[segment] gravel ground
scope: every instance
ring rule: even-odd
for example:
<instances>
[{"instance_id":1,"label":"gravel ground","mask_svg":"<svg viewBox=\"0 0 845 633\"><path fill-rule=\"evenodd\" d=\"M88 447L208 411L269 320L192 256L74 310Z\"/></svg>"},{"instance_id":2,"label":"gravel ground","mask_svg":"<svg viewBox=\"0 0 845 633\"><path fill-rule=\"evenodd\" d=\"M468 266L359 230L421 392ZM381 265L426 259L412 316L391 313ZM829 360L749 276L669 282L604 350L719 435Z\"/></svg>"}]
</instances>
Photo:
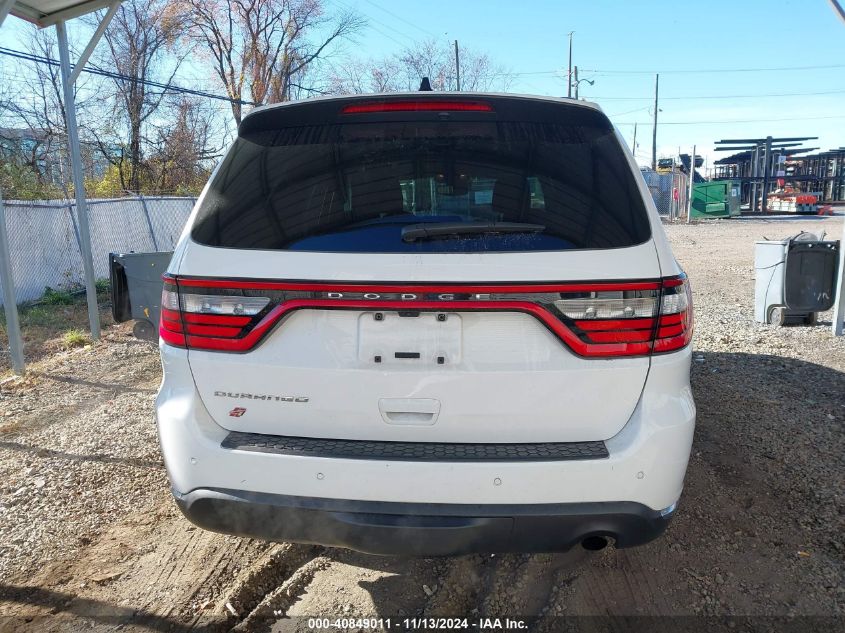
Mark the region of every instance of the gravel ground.
<instances>
[{"instance_id":1,"label":"gravel ground","mask_svg":"<svg viewBox=\"0 0 845 633\"><path fill-rule=\"evenodd\" d=\"M112 328L100 344L59 354L40 366L36 365L22 381L11 377L0 388L0 534L0 577L18 574L29 574L79 547L88 545L104 526L129 513L150 508L163 496L149 493L167 489L163 466L158 452L152 405L161 369L153 347L132 338L124 328Z\"/></svg>"},{"instance_id":2,"label":"gravel ground","mask_svg":"<svg viewBox=\"0 0 845 633\"><path fill-rule=\"evenodd\" d=\"M816 327L773 328L753 322L753 241L763 236L779 238L804 230L839 234L842 218L779 221L748 219L666 226L676 255L692 279L696 309L693 385L700 416L680 512L665 536L642 548L545 555L469 556L431 560L372 557L348 551L287 544L274 545L208 533L190 526L172 506L156 443L151 406L160 371L155 348L131 338L125 326L111 327L102 343L40 361L27 379L0 383L0 629L75 631L84 626L105 630L263 629L281 613L278 631L307 627L297 616L538 615L827 616L816 628L835 629L845 621L843 499L845 464L845 339L831 337L828 312ZM570 628L596 631L590 620L576 620Z\"/></svg>"}]
</instances>

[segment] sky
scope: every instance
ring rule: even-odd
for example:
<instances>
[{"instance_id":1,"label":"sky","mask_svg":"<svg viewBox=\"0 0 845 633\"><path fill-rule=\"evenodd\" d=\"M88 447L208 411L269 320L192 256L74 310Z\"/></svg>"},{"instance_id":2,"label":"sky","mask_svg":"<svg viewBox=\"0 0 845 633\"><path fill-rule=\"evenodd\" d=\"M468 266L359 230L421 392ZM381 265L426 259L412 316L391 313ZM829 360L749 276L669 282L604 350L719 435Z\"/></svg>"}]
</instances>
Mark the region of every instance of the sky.
<instances>
[{"instance_id":1,"label":"sky","mask_svg":"<svg viewBox=\"0 0 845 633\"><path fill-rule=\"evenodd\" d=\"M774 136L819 136L819 140L806 145L824 150L845 145L845 24L837 17L827 0L709 0L705 2L581 0L534 0L518 2L495 0L428 0L421 2L378 0L330 0L337 7L354 7L369 20L369 33L364 39L367 53L377 58L419 38L443 38L486 53L518 74L508 90L512 92L565 96L569 31L573 31L573 64L579 66L579 78L591 79L595 84L580 83L580 96L599 103L631 145L637 121L637 159L643 164L650 163L655 72L660 70L657 155L668 156L691 151L693 144L709 163L727 153L714 153L714 140ZM797 68L802 70L738 70Z\"/></svg>"},{"instance_id":2,"label":"sky","mask_svg":"<svg viewBox=\"0 0 845 633\"><path fill-rule=\"evenodd\" d=\"M485 53L515 74L509 92L565 96L569 32L573 32L573 64L579 66L579 77L595 84L581 83L580 96L599 103L631 145L635 121L638 127L636 156L642 165L650 162L655 73L660 72L660 96L658 118L658 156L672 156L696 148L709 162L726 154L714 153L714 140L774 136L819 136L819 140L806 145L824 150L845 145L845 23L838 18L827 0L709 0L705 2L582 0L424 0L324 0L328 9L355 9L369 24L354 43L347 44L347 53L376 58L396 53L422 39L458 40L461 46ZM21 28L10 19L0 33L0 46L22 49Z\"/></svg>"}]
</instances>

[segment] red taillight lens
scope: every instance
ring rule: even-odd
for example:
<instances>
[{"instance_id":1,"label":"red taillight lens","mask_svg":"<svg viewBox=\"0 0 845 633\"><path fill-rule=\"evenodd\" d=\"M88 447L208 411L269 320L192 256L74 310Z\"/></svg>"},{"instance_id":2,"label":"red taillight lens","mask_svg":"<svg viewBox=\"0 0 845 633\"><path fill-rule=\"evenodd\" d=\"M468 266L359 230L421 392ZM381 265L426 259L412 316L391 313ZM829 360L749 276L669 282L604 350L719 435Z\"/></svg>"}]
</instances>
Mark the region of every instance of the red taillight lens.
<instances>
[{"instance_id":1,"label":"red taillight lens","mask_svg":"<svg viewBox=\"0 0 845 633\"><path fill-rule=\"evenodd\" d=\"M686 275L678 278L667 279L663 281L663 287L660 313L656 335L654 342L654 352L659 353L673 351L683 348L691 342L693 331L693 312L691 288Z\"/></svg>"},{"instance_id":2,"label":"red taillight lens","mask_svg":"<svg viewBox=\"0 0 845 633\"><path fill-rule=\"evenodd\" d=\"M680 349L690 342L692 334L692 311L690 290L685 276L654 281L555 284L463 285L425 285L313 283L275 281L175 278L166 276L162 299L160 334L165 343L189 348L237 352L250 351L286 314L299 309L337 310L499 311L524 312L537 318L577 355L590 358L641 356Z\"/></svg>"},{"instance_id":3,"label":"red taillight lens","mask_svg":"<svg viewBox=\"0 0 845 633\"><path fill-rule=\"evenodd\" d=\"M660 284L655 282L651 287L642 289L628 289L623 286L618 289L600 290L582 293L578 296L564 295L554 302L555 309L560 312L563 320L578 338L579 345L572 346L582 356L595 357L641 356L650 354L660 296Z\"/></svg>"},{"instance_id":4,"label":"red taillight lens","mask_svg":"<svg viewBox=\"0 0 845 633\"><path fill-rule=\"evenodd\" d=\"M166 343L174 346L185 347L186 343L185 336L183 332L183 324L181 314L179 309L178 290L175 279L168 276L163 276L164 286L162 292L160 310L160 326L159 331L161 339Z\"/></svg>"},{"instance_id":5,"label":"red taillight lens","mask_svg":"<svg viewBox=\"0 0 845 633\"><path fill-rule=\"evenodd\" d=\"M578 344L571 346L582 356L593 357L638 356L672 351L683 348L690 342L692 335L692 305L689 285L685 276L663 279L653 290L619 290L592 292L576 297L565 297L553 303L578 339Z\"/></svg>"},{"instance_id":6,"label":"red taillight lens","mask_svg":"<svg viewBox=\"0 0 845 633\"><path fill-rule=\"evenodd\" d=\"M492 106L486 102L474 101L428 100L377 101L347 105L341 110L341 114L358 114L392 112L457 111L462 112L493 112Z\"/></svg>"},{"instance_id":7,"label":"red taillight lens","mask_svg":"<svg viewBox=\"0 0 845 633\"><path fill-rule=\"evenodd\" d=\"M260 326L260 317L265 313L270 301L269 297L245 296L242 290L221 291L212 288L197 292L192 288L180 291L174 278L165 277L161 304L160 337L169 344L197 349L215 349L231 351L244 351L254 345L254 340L248 336Z\"/></svg>"}]
</instances>

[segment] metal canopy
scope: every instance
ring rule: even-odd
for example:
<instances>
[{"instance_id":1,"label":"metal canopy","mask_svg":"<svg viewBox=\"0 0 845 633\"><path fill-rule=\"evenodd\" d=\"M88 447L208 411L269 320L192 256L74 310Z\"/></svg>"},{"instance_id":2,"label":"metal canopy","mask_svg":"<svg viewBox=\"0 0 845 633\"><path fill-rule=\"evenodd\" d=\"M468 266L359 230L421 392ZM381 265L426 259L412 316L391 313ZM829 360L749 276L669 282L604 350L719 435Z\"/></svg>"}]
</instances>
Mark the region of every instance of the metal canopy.
<instances>
[{"instance_id":1,"label":"metal canopy","mask_svg":"<svg viewBox=\"0 0 845 633\"><path fill-rule=\"evenodd\" d=\"M54 25L60 21L64 21L90 13L106 7L112 4L112 0L15 0L11 9L11 14L15 16L33 23L42 28Z\"/></svg>"},{"instance_id":2,"label":"metal canopy","mask_svg":"<svg viewBox=\"0 0 845 633\"><path fill-rule=\"evenodd\" d=\"M768 137L764 138L750 139L725 139L714 142L718 145L721 144L762 144L767 142ZM819 137L788 137L776 138L772 137L769 141L776 143L798 141L816 140Z\"/></svg>"},{"instance_id":3,"label":"metal canopy","mask_svg":"<svg viewBox=\"0 0 845 633\"><path fill-rule=\"evenodd\" d=\"M744 161L749 161L753 159L753 151L743 151L714 161L715 165L732 164ZM791 156L815 150L819 148L804 148L786 149L782 148L773 148L774 151L786 156Z\"/></svg>"},{"instance_id":4,"label":"metal canopy","mask_svg":"<svg viewBox=\"0 0 845 633\"><path fill-rule=\"evenodd\" d=\"M85 194L74 98L74 83L120 5L121 0L17 0L0 0L0 28L9 14L34 23L41 28L55 26L58 39L69 153L75 196L80 245L84 271L90 328L92 339L97 340L100 336L100 328L86 198ZM0 282L3 292L3 300L12 368L17 375L24 372L24 354L10 261L9 245L2 191L0 191ZM65 21L105 8L109 7L73 68L70 59Z\"/></svg>"},{"instance_id":5,"label":"metal canopy","mask_svg":"<svg viewBox=\"0 0 845 633\"><path fill-rule=\"evenodd\" d=\"M714 151L718 152L735 151L743 151L747 150L752 151L758 146L754 145L739 145L737 146L728 146L716 147ZM792 143L779 143L773 144L773 150L778 149L783 149L789 147L796 147L801 145L800 141Z\"/></svg>"},{"instance_id":6,"label":"metal canopy","mask_svg":"<svg viewBox=\"0 0 845 633\"><path fill-rule=\"evenodd\" d=\"M760 201L764 213L767 209L769 189L772 178L779 177L780 173L776 169L775 160L808 152L819 148L804 148L800 147L804 142L819 139L815 136L801 137L776 137L768 136L759 138L722 139L715 142L715 152L734 152L731 156L715 161L714 165L737 165L737 173L729 175L732 179L737 177L747 186L742 189L743 198L748 193L752 213L756 211ZM745 173L750 166L750 175Z\"/></svg>"}]
</instances>

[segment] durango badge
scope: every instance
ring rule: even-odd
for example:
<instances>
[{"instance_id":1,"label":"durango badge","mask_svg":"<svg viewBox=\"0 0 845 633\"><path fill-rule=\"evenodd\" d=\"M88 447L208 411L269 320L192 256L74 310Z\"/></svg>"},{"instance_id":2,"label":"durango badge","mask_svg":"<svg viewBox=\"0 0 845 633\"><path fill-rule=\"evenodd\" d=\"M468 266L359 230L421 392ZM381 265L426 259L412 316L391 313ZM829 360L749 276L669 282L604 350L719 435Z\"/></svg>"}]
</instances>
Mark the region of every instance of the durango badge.
<instances>
[{"instance_id":1,"label":"durango badge","mask_svg":"<svg viewBox=\"0 0 845 633\"><path fill-rule=\"evenodd\" d=\"M232 392L215 390L213 396L220 397L269 401L304 403L309 402L309 397L299 396L288 396L268 394L255 394L240 392Z\"/></svg>"}]
</instances>

